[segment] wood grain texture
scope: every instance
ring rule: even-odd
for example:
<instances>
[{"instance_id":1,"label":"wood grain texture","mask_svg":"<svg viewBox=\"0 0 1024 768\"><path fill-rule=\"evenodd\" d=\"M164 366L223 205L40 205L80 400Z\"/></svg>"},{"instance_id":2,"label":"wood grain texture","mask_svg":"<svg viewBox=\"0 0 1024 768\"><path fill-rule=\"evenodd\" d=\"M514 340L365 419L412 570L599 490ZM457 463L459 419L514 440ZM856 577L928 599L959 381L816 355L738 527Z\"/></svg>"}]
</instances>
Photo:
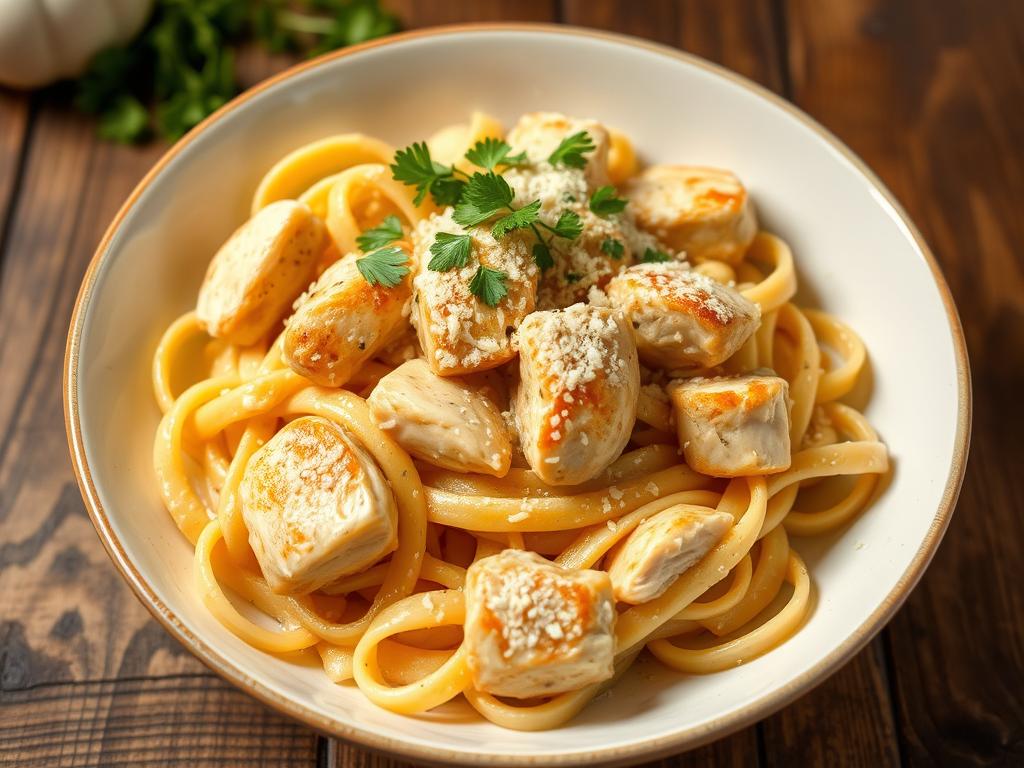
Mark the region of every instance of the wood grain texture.
<instances>
[{"instance_id":1,"label":"wood grain texture","mask_svg":"<svg viewBox=\"0 0 1024 768\"><path fill-rule=\"evenodd\" d=\"M239 764L261 744L257 730L242 732L232 723L271 723L295 754L316 754L319 738L308 729L276 715L215 677L154 622L114 569L88 520L67 458L60 387L66 330L81 277L103 230L134 185L162 153L164 147L128 148L97 142L91 122L72 113L53 92L40 97L2 256L0 301L0 569L0 724L13 730L0 736L0 764L51 765L143 764L167 759L171 765ZM161 739L144 730L131 731L135 714L164 712ZM150 685L147 679L186 675L206 698L185 687ZM179 723L195 731L177 747L168 747ZM22 724L28 734L37 720L54 726L28 739L15 724ZM221 729L222 735L205 739L197 727L202 718L208 733ZM250 69L255 80L261 73L255 64Z\"/></svg>"},{"instance_id":2,"label":"wood grain texture","mask_svg":"<svg viewBox=\"0 0 1024 768\"><path fill-rule=\"evenodd\" d=\"M0 245L3 242L11 210L11 201L21 175L27 142L30 113L30 99L27 93L0 91Z\"/></svg>"},{"instance_id":3,"label":"wood grain texture","mask_svg":"<svg viewBox=\"0 0 1024 768\"><path fill-rule=\"evenodd\" d=\"M208 674L148 678L126 677L114 681L48 685L7 693L0 703L0 765L151 766L184 765L265 766L310 766L316 763L317 745L311 734L252 702L244 693L223 685L212 685Z\"/></svg>"},{"instance_id":4,"label":"wood grain texture","mask_svg":"<svg viewBox=\"0 0 1024 768\"><path fill-rule=\"evenodd\" d=\"M1019 245L1024 241L1024 153L1024 63L1024 5L998 2L846 2L827 6L803 0L794 3L789 35L795 100L830 127L876 170L906 206L935 251L957 300L967 336L975 388L972 453L959 507L935 561L887 633L899 718L900 745L907 765L1018 765L1024 763L1024 596L1020 588L1024 575L1019 549L1024 538L1024 490L1018 469L1024 459L1018 428L1024 423L1024 262Z\"/></svg>"}]
</instances>

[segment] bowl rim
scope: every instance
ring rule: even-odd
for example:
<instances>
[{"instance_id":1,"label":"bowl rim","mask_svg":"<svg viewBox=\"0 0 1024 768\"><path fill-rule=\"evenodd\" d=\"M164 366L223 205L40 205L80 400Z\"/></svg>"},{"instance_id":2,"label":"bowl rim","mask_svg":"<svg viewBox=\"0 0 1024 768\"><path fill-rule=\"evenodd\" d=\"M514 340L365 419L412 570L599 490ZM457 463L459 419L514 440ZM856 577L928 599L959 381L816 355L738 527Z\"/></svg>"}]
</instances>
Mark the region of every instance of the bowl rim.
<instances>
[{"instance_id":1,"label":"bowl rim","mask_svg":"<svg viewBox=\"0 0 1024 768\"><path fill-rule=\"evenodd\" d=\"M930 248L900 203L865 162L821 124L781 96L739 74L690 53L628 35L553 23L488 22L445 25L410 31L342 49L293 66L249 88L216 111L165 152L131 192L104 233L85 272L70 321L62 381L66 431L74 472L91 519L109 556L140 601L171 634L212 671L274 709L321 732L373 749L407 758L462 765L536 765L626 764L692 749L731 734L779 710L825 680L864 647L892 617L916 585L936 551L953 514L965 473L972 423L972 396L968 354L962 326L950 289ZM191 630L161 601L129 557L115 533L99 497L85 453L78 398L78 366L84 322L97 276L121 223L143 193L167 165L208 128L243 103L302 72L372 49L417 39L483 32L515 32L586 38L634 47L684 62L724 78L786 111L836 150L891 207L925 259L940 294L950 328L957 371L957 422L953 454L945 487L934 518L914 557L892 590L866 620L830 654L784 686L736 710L701 725L688 727L664 736L629 745L554 755L483 754L418 745L381 735L368 728L327 717L302 703L294 702L258 682Z\"/></svg>"}]
</instances>

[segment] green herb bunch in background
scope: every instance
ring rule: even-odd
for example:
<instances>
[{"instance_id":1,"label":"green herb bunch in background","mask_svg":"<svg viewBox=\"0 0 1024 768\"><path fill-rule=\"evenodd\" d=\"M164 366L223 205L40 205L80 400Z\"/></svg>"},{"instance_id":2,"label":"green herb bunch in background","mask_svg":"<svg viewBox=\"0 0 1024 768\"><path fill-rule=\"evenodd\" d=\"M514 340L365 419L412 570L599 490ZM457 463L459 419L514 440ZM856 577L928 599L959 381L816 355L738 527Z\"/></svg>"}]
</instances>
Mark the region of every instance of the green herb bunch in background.
<instances>
[{"instance_id":1,"label":"green herb bunch in background","mask_svg":"<svg viewBox=\"0 0 1024 768\"><path fill-rule=\"evenodd\" d=\"M376 0L157 0L152 16L138 37L126 46L109 48L98 54L76 85L76 106L98 118L98 133L102 138L125 143L142 141L155 135L174 141L238 93L234 63L237 46L255 39L273 52L293 52L314 55L379 37L399 30L397 18L384 10Z\"/></svg>"}]
</instances>

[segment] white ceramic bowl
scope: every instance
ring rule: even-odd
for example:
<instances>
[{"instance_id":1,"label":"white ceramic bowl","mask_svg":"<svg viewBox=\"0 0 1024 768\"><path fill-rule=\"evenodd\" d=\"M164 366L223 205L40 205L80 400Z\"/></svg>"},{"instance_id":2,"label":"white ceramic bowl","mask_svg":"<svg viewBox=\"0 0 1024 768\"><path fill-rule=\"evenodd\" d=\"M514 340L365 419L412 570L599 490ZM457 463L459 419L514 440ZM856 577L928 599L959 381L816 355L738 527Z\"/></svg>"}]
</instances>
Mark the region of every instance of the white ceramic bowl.
<instances>
[{"instance_id":1,"label":"white ceramic bowl","mask_svg":"<svg viewBox=\"0 0 1024 768\"><path fill-rule=\"evenodd\" d=\"M832 136L795 108L740 77L673 50L617 36L555 27L502 25L429 30L347 51L298 67L239 97L174 147L135 190L105 235L85 278L70 329L65 388L69 441L84 495L103 543L138 595L164 625L210 667L257 698L326 732L421 761L494 765L628 762L697 746L764 716L800 695L842 665L883 626L918 580L949 521L964 469L970 417L969 375L961 330L948 290L920 235L876 177ZM698 163L733 168L749 185L766 227L788 239L797 259L803 299L827 308L858 330L869 348L874 388L867 414L891 449L896 472L883 494L865 514L835 536L795 543L811 569L817 599L807 623L783 646L739 668L709 676L683 677L652 664L642 666L568 725L554 731L523 735L483 722L464 704L449 704L431 715L412 719L375 708L353 685L333 686L320 670L267 656L241 642L209 615L191 589L192 549L173 526L157 495L149 456L158 415L149 384L150 357L163 327L192 305L211 253L245 217L254 186L274 161L305 142L338 132L363 131L401 146L465 116L476 107L510 122L525 111L544 109L597 118L629 134L646 160Z\"/></svg>"}]
</instances>

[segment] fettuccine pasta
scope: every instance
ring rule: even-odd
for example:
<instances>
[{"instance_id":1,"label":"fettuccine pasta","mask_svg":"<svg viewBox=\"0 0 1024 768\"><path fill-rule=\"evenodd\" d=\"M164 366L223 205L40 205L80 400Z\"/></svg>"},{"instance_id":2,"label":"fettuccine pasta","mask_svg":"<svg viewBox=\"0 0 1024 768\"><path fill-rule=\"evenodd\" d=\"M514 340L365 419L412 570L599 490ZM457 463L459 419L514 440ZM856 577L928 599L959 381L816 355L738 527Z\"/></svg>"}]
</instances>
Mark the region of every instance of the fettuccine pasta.
<instances>
[{"instance_id":1,"label":"fettuccine pasta","mask_svg":"<svg viewBox=\"0 0 1024 768\"><path fill-rule=\"evenodd\" d=\"M507 136L498 120L478 112L465 124L442 128L426 142L400 150L360 133L330 137L294 151L270 169L254 194L250 218L213 258L196 307L166 328L151 366L155 398L163 414L153 447L156 477L167 511L195 550L194 587L208 610L231 632L267 654L311 654L334 683L353 683L377 706L412 716L461 696L487 720L518 731L556 728L573 717L645 652L682 674L715 674L768 652L799 630L812 606L813 581L791 538L832 532L865 510L888 468L887 449L862 413L844 401L856 385L868 355L856 333L831 314L793 304L797 281L793 254L782 239L759 229L748 193L733 173L695 166L641 166L629 138L597 123L545 113L527 114Z\"/></svg>"}]
</instances>

